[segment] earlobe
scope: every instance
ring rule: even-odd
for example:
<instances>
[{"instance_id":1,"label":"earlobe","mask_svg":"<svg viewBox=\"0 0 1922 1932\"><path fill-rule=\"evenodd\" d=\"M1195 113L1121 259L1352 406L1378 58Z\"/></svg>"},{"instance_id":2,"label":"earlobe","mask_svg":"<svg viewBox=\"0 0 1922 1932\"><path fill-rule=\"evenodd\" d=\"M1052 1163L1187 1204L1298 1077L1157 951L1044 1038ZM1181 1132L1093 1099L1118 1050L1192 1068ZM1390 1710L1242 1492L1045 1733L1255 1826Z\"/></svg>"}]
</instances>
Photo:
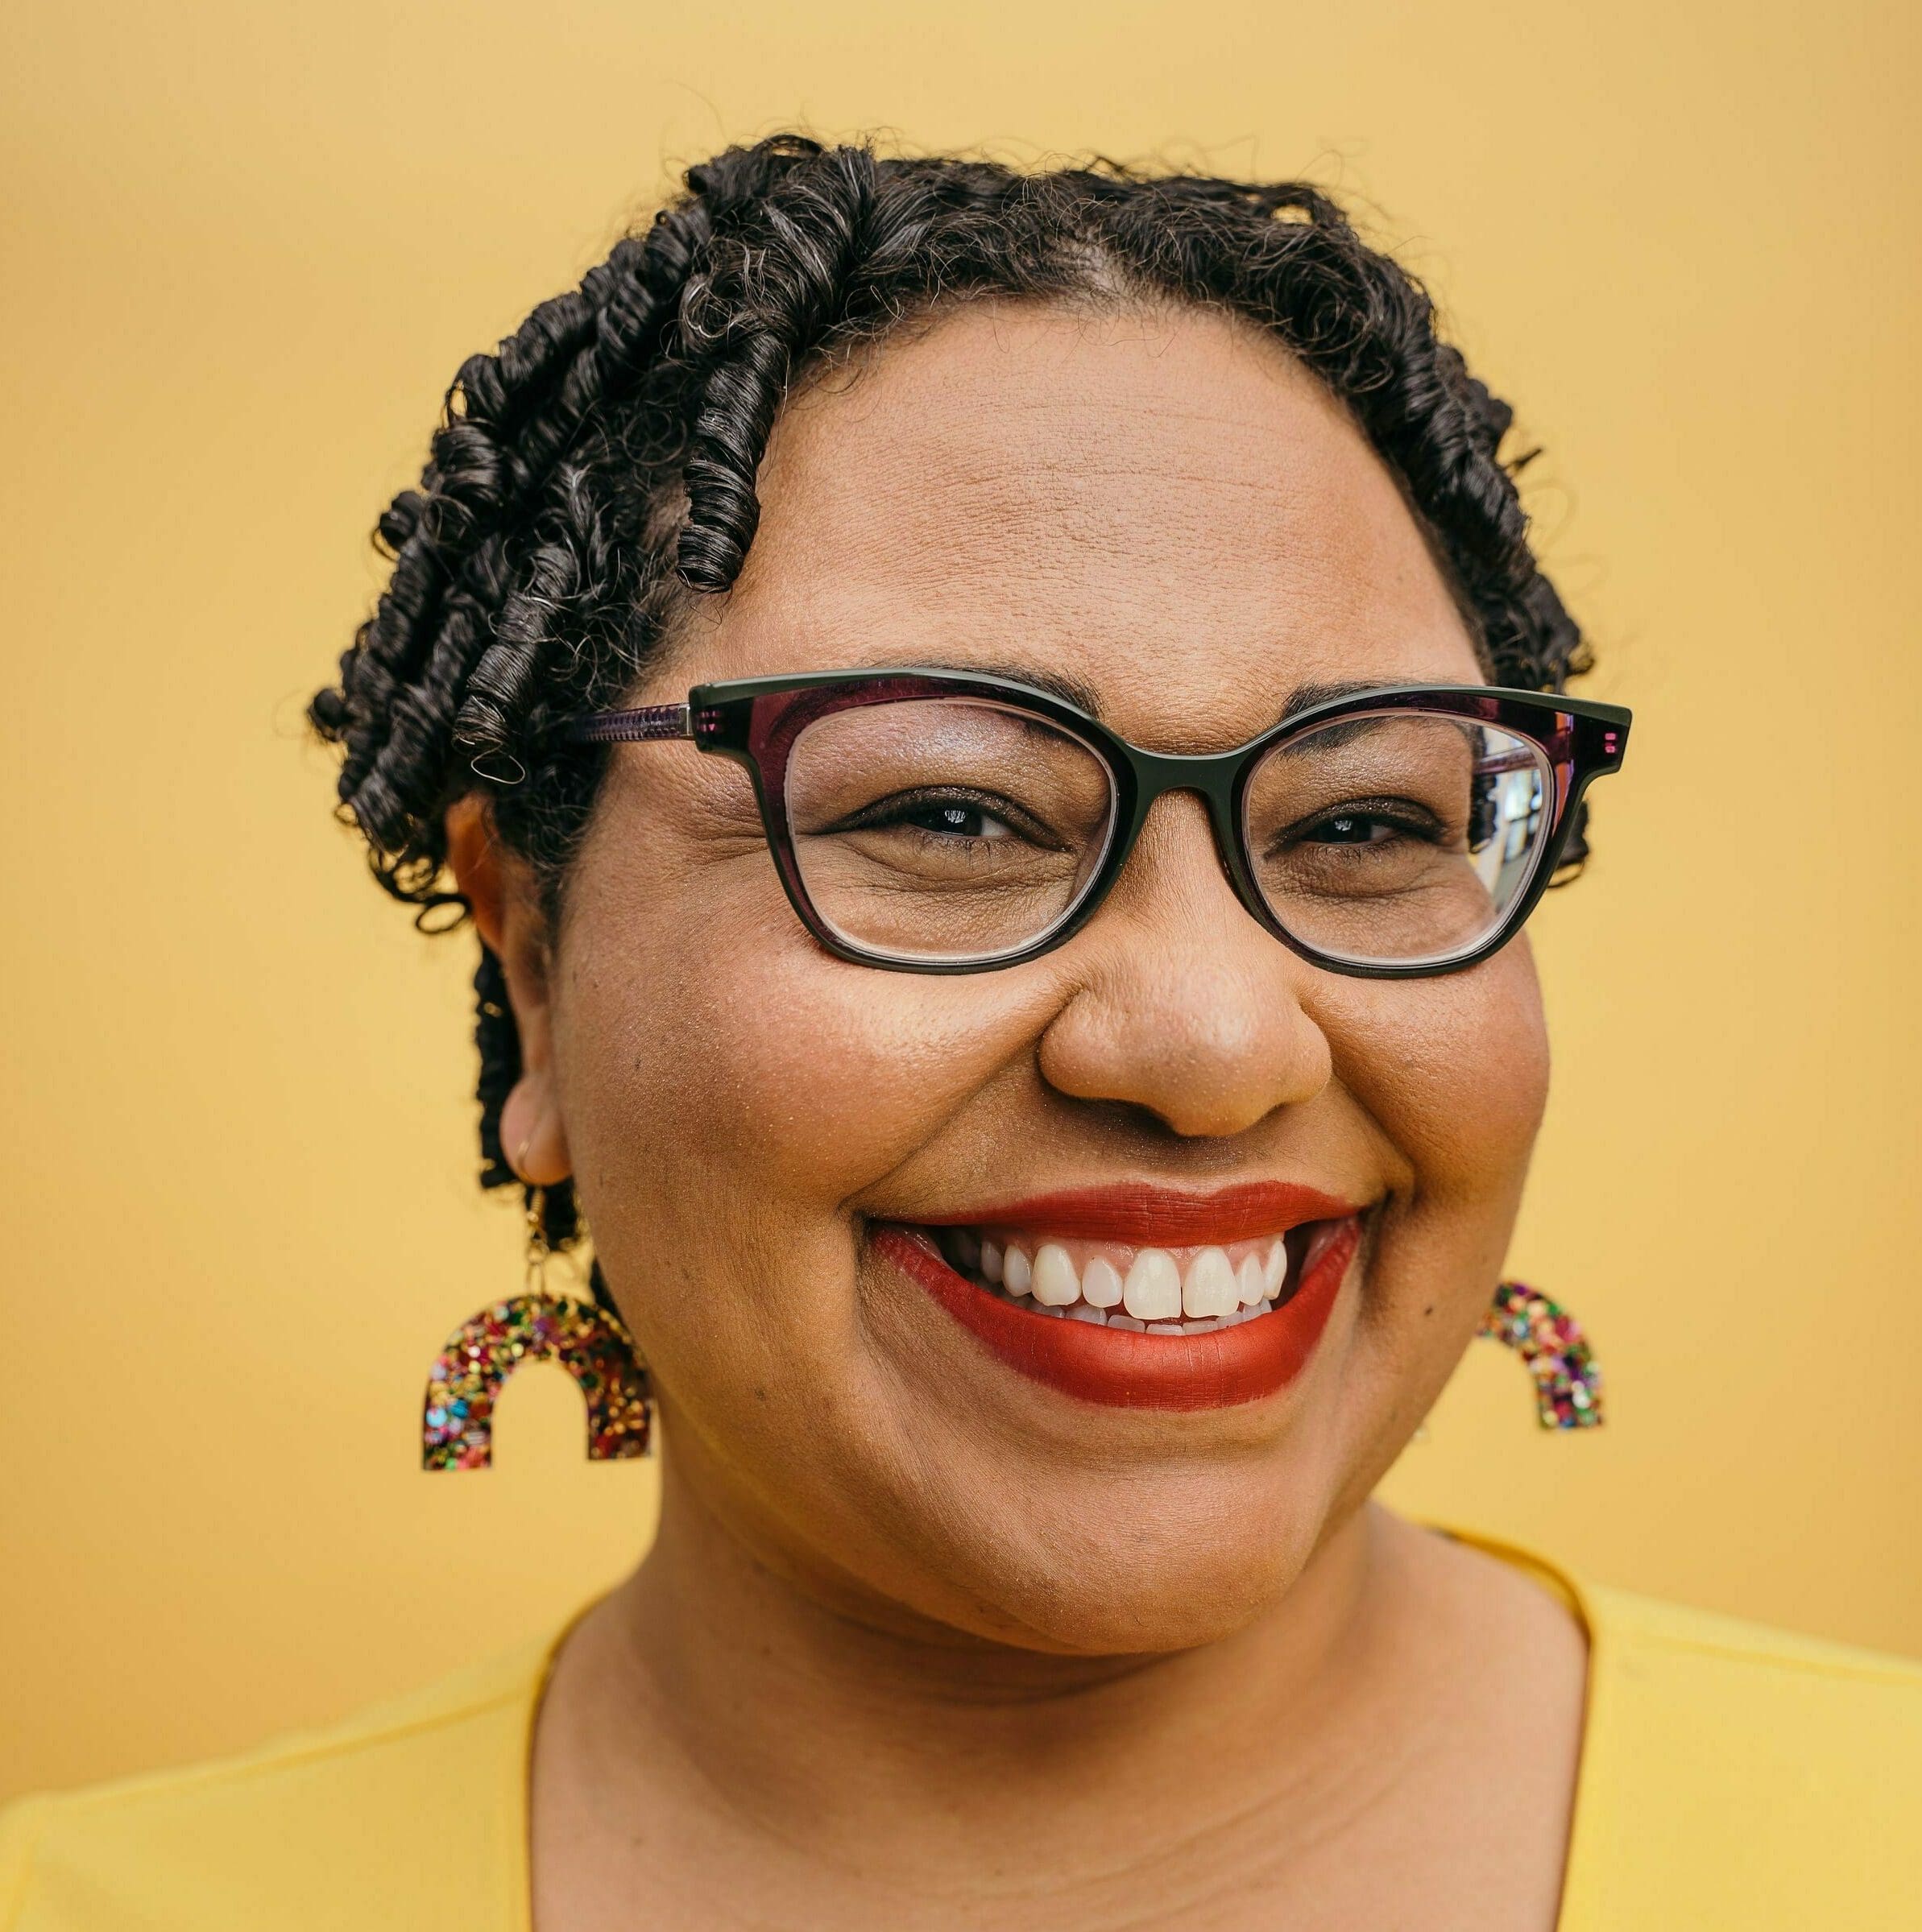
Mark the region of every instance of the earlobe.
<instances>
[{"instance_id":1,"label":"earlobe","mask_svg":"<svg viewBox=\"0 0 1922 1932\"><path fill-rule=\"evenodd\" d=\"M550 1074L545 1067L524 1073L503 1103L501 1118L501 1144L511 1167L523 1182L535 1187L552 1188L570 1177L571 1163L564 1125Z\"/></svg>"}]
</instances>

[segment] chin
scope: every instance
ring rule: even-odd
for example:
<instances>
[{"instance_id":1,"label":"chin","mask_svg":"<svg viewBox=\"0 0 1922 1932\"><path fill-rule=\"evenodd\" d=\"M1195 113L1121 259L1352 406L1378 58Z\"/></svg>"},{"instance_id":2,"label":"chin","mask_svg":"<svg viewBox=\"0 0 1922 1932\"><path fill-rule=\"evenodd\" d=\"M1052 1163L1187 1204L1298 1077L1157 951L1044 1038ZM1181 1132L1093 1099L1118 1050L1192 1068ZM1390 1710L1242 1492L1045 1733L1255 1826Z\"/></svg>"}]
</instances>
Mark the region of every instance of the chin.
<instances>
[{"instance_id":1,"label":"chin","mask_svg":"<svg viewBox=\"0 0 1922 1932\"><path fill-rule=\"evenodd\" d=\"M1002 1580L1008 1624L981 1632L1018 1647L1090 1657L1161 1654L1194 1649L1231 1637L1255 1623L1289 1593L1313 1553L1317 1538L1311 1525L1279 1538L1233 1532L1204 1535L1153 1529L1145 1537L1082 1537L1058 1553L1054 1568L1044 1576Z\"/></svg>"},{"instance_id":2,"label":"chin","mask_svg":"<svg viewBox=\"0 0 1922 1932\"><path fill-rule=\"evenodd\" d=\"M937 1622L1018 1649L1091 1657L1174 1653L1228 1638L1259 1620L1292 1589L1332 1522L1334 1500L1347 1487L1307 1444L1274 1450L1265 1469L1245 1454L1170 1467L1144 1458L1075 1477L1036 1469L968 1487L973 1493L918 1499L925 1520L954 1525L955 1533L906 1558L917 1583L898 1576L880 1582L883 1593L909 1601ZM984 1508L983 1490L997 1505Z\"/></svg>"}]
</instances>

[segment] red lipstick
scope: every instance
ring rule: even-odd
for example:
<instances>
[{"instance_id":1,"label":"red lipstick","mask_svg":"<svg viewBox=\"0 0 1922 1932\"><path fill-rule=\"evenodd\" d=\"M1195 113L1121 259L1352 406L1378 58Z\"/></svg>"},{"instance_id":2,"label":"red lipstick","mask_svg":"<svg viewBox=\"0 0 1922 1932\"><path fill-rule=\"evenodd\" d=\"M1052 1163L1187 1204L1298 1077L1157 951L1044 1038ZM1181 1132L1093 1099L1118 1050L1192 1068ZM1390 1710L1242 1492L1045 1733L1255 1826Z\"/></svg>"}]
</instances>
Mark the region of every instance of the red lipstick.
<instances>
[{"instance_id":1,"label":"red lipstick","mask_svg":"<svg viewBox=\"0 0 1922 1932\"><path fill-rule=\"evenodd\" d=\"M874 1231L875 1247L924 1288L941 1307L1009 1367L1076 1398L1109 1406L1190 1412L1242 1405L1274 1394L1296 1379L1317 1345L1361 1242L1357 1211L1307 1189L1286 1189L1297 1205L1306 1200L1335 1212L1295 1213L1287 1226L1311 1219L1336 1222L1286 1302L1256 1319L1194 1335L1150 1334L1066 1319L1025 1308L962 1275L904 1228L883 1224ZM1038 1201L1007 1204L969 1223L1039 1226L1049 1232L1176 1246L1250 1238L1247 1222L1171 1207L1166 1190L1115 1189L1100 1212L1127 1214L1125 1234L1117 1219L1067 1221L1055 1205ZM1150 1230L1139 1197L1145 1192L1158 1195ZM1280 1231L1271 1206L1257 1231ZM1225 1197L1187 1197L1216 1205ZM1090 1202L1085 1194L1062 1200Z\"/></svg>"},{"instance_id":2,"label":"red lipstick","mask_svg":"<svg viewBox=\"0 0 1922 1932\"><path fill-rule=\"evenodd\" d=\"M920 1225L1021 1227L1059 1237L1174 1247L1220 1244L1281 1233L1307 1222L1346 1218L1360 1212L1354 1205L1304 1185L1254 1181L1204 1194L1147 1183L1122 1184L1041 1195L922 1219Z\"/></svg>"}]
</instances>

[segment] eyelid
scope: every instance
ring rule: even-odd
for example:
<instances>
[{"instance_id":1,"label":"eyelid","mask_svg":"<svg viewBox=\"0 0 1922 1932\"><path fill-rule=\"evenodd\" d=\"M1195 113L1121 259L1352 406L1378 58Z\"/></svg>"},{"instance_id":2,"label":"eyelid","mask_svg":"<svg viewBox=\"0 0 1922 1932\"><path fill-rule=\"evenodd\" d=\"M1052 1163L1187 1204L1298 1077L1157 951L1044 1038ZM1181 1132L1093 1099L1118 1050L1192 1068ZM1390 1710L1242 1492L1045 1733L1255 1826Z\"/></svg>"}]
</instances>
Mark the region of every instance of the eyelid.
<instances>
[{"instance_id":1,"label":"eyelid","mask_svg":"<svg viewBox=\"0 0 1922 1932\"><path fill-rule=\"evenodd\" d=\"M1319 809L1276 829L1272 838L1283 841L1307 829L1342 817L1371 817L1398 824L1411 830L1446 829L1446 820L1410 801L1378 797L1345 801Z\"/></svg>"},{"instance_id":2,"label":"eyelid","mask_svg":"<svg viewBox=\"0 0 1922 1932\"><path fill-rule=\"evenodd\" d=\"M863 829L860 821L867 815L893 808L897 811L909 811L949 801L963 801L1004 823L1024 837L1058 843L1058 837L1004 795L962 785L938 785L918 788L889 794L860 808L840 821L840 829Z\"/></svg>"}]
</instances>

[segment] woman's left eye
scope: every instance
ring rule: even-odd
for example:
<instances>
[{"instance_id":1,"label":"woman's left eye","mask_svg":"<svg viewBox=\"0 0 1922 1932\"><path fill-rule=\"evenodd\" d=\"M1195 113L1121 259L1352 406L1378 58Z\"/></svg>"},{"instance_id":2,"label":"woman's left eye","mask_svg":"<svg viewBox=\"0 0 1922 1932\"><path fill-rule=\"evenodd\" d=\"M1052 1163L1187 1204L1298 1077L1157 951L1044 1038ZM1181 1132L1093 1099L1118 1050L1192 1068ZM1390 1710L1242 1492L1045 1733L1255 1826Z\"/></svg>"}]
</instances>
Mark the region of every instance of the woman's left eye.
<instances>
[{"instance_id":1,"label":"woman's left eye","mask_svg":"<svg viewBox=\"0 0 1922 1932\"><path fill-rule=\"evenodd\" d=\"M1307 842L1331 844L1376 844L1406 834L1408 828L1375 815L1361 813L1346 813L1324 818L1307 829L1303 836Z\"/></svg>"}]
</instances>

